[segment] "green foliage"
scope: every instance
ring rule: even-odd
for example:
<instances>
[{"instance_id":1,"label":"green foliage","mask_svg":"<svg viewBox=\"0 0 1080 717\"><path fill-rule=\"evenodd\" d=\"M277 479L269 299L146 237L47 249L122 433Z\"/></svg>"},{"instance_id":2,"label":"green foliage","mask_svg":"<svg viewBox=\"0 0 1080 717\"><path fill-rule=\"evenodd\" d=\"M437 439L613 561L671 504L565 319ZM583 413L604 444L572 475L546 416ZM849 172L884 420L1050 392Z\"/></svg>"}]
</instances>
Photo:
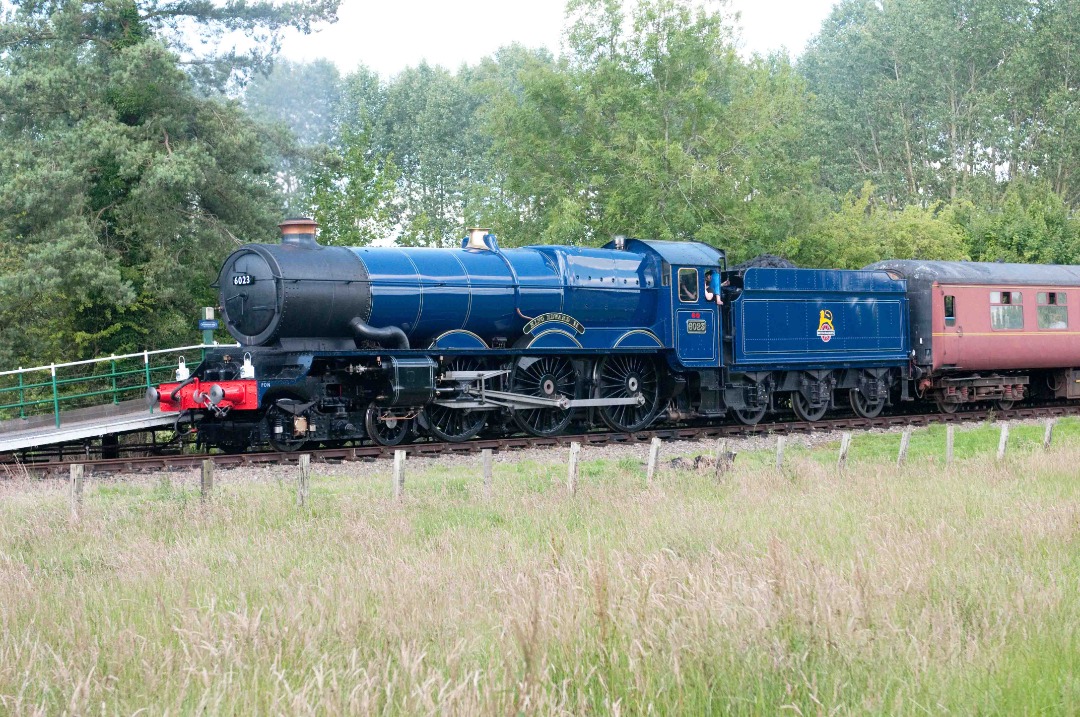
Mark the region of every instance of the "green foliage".
<instances>
[{"instance_id":1,"label":"green foliage","mask_svg":"<svg viewBox=\"0 0 1080 717\"><path fill-rule=\"evenodd\" d=\"M245 89L242 103L253 118L265 125L277 166L278 184L285 195L285 213L291 216L312 213L310 194L315 175L329 171L326 160L339 154L331 149L341 147L341 132L345 87L335 66L325 59L305 64L282 61L275 64L271 72L257 75Z\"/></svg>"},{"instance_id":2,"label":"green foliage","mask_svg":"<svg viewBox=\"0 0 1080 717\"><path fill-rule=\"evenodd\" d=\"M910 204L899 211L891 211L875 198L875 188L867 182L858 195L850 194L841 202L839 210L829 213L809 227L804 235L793 237L783 244L783 254L801 265L819 267L859 268L884 258L957 260L966 258L964 234L954 217L954 210L939 203L929 208Z\"/></svg>"},{"instance_id":3,"label":"green foliage","mask_svg":"<svg viewBox=\"0 0 1080 717\"><path fill-rule=\"evenodd\" d=\"M320 241L325 244L352 246L365 245L390 235L392 220L389 210L392 193L395 183L394 167L388 160L380 170L369 158L365 140L346 130L342 138L342 150L325 154L320 168L313 177L310 205L314 216L321 226Z\"/></svg>"},{"instance_id":4,"label":"green foliage","mask_svg":"<svg viewBox=\"0 0 1080 717\"><path fill-rule=\"evenodd\" d=\"M890 1L846 0L836 8L796 68L784 56L741 58L735 51L735 26L721 2L574 0L567 7L567 49L561 61L514 45L456 73L422 64L384 82L363 68L342 82L345 100L337 119L352 137L333 156L359 151L367 162L356 170L362 187L384 173L395 182L380 201L352 202L360 223L387 216L403 244L452 245L468 225L492 226L506 247L531 243L598 244L617 234L665 239L696 239L725 248L733 260L775 251L806 265L856 267L887 257L957 258L1073 262L1080 252L1072 218L1073 166L1080 144L1072 118L1076 80L1073 47L1080 39L1067 11L1079 0L1055 0L1035 5L1017 0ZM326 171L315 171L306 180L326 183Z\"/></svg>"},{"instance_id":5,"label":"green foliage","mask_svg":"<svg viewBox=\"0 0 1080 717\"><path fill-rule=\"evenodd\" d=\"M203 3L168 3L119 0L90 4L72 1L20 3L0 29L7 50L0 59L0 211L5 217L0 236L0 365L25 364L130 351L169 342L191 342L197 306L214 301L210 285L223 254L243 239L267 236L280 214L273 164L267 158L267 136L243 114L238 104L199 88L198 69L185 73L175 49L165 44L172 23L203 20L200 30L218 26L242 30L308 23L316 6L231 3L226 9ZM233 70L249 67L237 59Z\"/></svg>"},{"instance_id":6,"label":"green foliage","mask_svg":"<svg viewBox=\"0 0 1080 717\"><path fill-rule=\"evenodd\" d=\"M478 130L478 117L484 96L475 88L469 71L453 74L444 69L422 64L399 73L381 92L379 113L373 124L372 139L382 157L390 157L398 172L394 213L401 230L400 239L405 244L436 246L455 243L462 233L470 192L476 185L485 186L488 178L485 165L489 138Z\"/></svg>"},{"instance_id":7,"label":"green foliage","mask_svg":"<svg viewBox=\"0 0 1080 717\"><path fill-rule=\"evenodd\" d=\"M1009 185L1000 200L989 206L966 203L956 212L957 218L967 234L972 258L985 261L1003 261L1033 263L1074 263L1080 260L1080 221L1048 182L1037 181L1019 181Z\"/></svg>"},{"instance_id":8,"label":"green foliage","mask_svg":"<svg viewBox=\"0 0 1080 717\"><path fill-rule=\"evenodd\" d=\"M492 129L508 192L517 199L519 222L510 231L566 243L600 243L618 233L667 239L697 238L736 250L770 243L802 212L812 167L799 148L805 99L800 82L782 57L744 63L735 52L731 28L723 14L672 0L636 3L626 20L621 2L592 0L572 3L568 56L561 64L528 66L522 73L523 93L502 95Z\"/></svg>"},{"instance_id":9,"label":"green foliage","mask_svg":"<svg viewBox=\"0 0 1080 717\"><path fill-rule=\"evenodd\" d=\"M1066 199L1074 202L1080 189L1077 176L1080 142L1074 94L1080 89L1078 3L1074 0L947 0L892 0L880 3L869 0L846 0L838 4L798 65L814 96L813 115L820 144L823 182L834 191L847 192L869 179L891 205L968 197L982 193L1000 194L1004 180L1043 177Z\"/></svg>"},{"instance_id":10,"label":"green foliage","mask_svg":"<svg viewBox=\"0 0 1080 717\"><path fill-rule=\"evenodd\" d=\"M540 242L599 245L615 234L674 240L695 239L726 249L733 261L770 251L810 266L858 267L889 256L1069 263L1080 261L1080 103L1080 0L842 0L795 66L784 55L744 58L736 50L737 26L720 0L573 0L567 4L566 49L558 61L549 52L513 45L456 72L422 63L386 80L363 67L343 78L329 62L267 66L283 30L334 18L338 1L200 0L27 0L9 5L0 36L0 209L7 219L0 229L0 367L190 341L195 308L215 299L209 284L224 255L240 241L268 239L283 213L316 215L328 243L363 244L393 236L403 245L454 246L467 226L491 227L506 247Z\"/></svg>"}]
</instances>

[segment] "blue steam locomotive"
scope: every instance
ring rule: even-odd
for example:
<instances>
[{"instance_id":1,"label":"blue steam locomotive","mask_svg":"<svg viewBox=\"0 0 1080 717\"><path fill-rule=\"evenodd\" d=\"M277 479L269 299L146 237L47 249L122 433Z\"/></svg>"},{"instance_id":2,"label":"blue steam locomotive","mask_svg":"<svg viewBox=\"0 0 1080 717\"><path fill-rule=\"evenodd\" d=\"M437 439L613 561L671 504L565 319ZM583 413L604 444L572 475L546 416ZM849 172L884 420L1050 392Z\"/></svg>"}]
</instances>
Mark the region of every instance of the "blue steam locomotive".
<instances>
[{"instance_id":1,"label":"blue steam locomotive","mask_svg":"<svg viewBox=\"0 0 1080 717\"><path fill-rule=\"evenodd\" d=\"M152 393L163 410L178 410L197 426L201 442L230 451L267 443L282 451L318 443L331 446L363 438L391 446L422 436L461 442L484 432L520 432L541 437L601 423L616 431L637 432L660 420L681 422L728 417L755 425L770 411L791 411L802 420L815 421L840 402L862 417L875 417L895 398L906 398L911 373L906 282L887 272L756 268L729 270L724 252L702 243L616 239L602 248L539 246L502 250L491 233L472 229L459 249L321 246L312 220L284 221L281 244L246 244L226 259L219 274L220 307L226 326L242 347L212 350L193 373Z\"/></svg>"}]
</instances>

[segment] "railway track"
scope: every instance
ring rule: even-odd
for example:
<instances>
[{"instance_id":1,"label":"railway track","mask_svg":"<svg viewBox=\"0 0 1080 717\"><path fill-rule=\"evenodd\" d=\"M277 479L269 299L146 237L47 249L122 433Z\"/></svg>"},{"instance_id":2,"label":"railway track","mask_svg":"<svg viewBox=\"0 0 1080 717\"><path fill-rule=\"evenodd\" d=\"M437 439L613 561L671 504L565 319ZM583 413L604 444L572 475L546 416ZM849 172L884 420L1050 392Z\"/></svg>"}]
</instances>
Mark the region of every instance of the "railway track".
<instances>
[{"instance_id":1,"label":"railway track","mask_svg":"<svg viewBox=\"0 0 1080 717\"><path fill-rule=\"evenodd\" d=\"M906 426L926 426L937 423L963 423L980 422L992 418L998 421L1053 418L1080 415L1080 405L1055 405L1037 407L1024 407L1007 410L974 410L952 414L920 413L884 416L872 419L857 417L842 417L811 422L778 421L749 426L738 424L709 425L662 428L634 433L598 432L567 434L549 438L524 437L520 436L473 440L462 443L427 441L394 447L371 445L301 451L319 459L329 461L375 460L393 455L395 450L405 450L410 457L432 457L473 453L486 449L509 451L533 448L568 446L572 441L586 445L648 443L654 436L666 440L692 440L726 437L744 437L766 434L789 435L841 430L860 430ZM207 458L207 454L176 454L91 460L81 459L19 464L13 456L0 456L0 465L20 465L33 474L45 476L67 474L70 465L80 463L89 472L101 474L114 473L137 473L165 469L195 467ZM213 454L215 465L225 467L296 464L300 453L261 452L236 454Z\"/></svg>"}]
</instances>

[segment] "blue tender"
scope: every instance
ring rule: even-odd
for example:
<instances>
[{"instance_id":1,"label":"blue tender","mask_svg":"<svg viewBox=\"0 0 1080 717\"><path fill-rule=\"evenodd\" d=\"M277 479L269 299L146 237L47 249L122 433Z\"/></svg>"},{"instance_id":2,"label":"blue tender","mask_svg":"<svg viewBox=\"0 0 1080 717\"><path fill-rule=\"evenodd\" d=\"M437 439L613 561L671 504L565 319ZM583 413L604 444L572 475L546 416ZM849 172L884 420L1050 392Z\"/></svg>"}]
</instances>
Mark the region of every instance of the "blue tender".
<instances>
[{"instance_id":1,"label":"blue tender","mask_svg":"<svg viewBox=\"0 0 1080 717\"><path fill-rule=\"evenodd\" d=\"M892 278L884 271L863 271L751 268L745 273L743 290L732 303L732 323L734 330L732 369L741 371L764 370L790 370L808 367L835 368L906 365L909 353L906 281Z\"/></svg>"}]
</instances>

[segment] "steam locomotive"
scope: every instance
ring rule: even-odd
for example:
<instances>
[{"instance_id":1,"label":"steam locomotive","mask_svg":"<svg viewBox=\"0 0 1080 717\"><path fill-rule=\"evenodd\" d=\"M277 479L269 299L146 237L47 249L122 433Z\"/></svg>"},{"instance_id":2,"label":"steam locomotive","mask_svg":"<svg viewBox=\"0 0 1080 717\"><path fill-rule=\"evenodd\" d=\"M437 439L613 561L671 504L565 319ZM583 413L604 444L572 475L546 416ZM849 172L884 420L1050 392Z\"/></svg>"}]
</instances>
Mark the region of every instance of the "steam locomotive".
<instances>
[{"instance_id":1,"label":"steam locomotive","mask_svg":"<svg viewBox=\"0 0 1080 717\"><path fill-rule=\"evenodd\" d=\"M392 446L422 437L462 442L483 433L517 433L543 437L602 424L617 432L638 432L659 421L687 422L729 419L753 425L770 413L790 413L812 422L837 409L873 418L898 401L935 400L942 411L993 400L1004 406L1035 393L1061 398L1080 398L1080 346L1075 332L1042 327L1044 313L1068 327L1068 301L1080 302L1080 268L935 262L884 262L860 271L761 268L729 269L724 252L702 243L616 238L602 248L535 246L504 250L486 230L471 230L459 249L320 246L314 220L283 221L281 244L245 244L224 261L217 282L224 325L241 346L210 350L195 371L178 370L177 381L151 389L149 398L166 411L180 411L179 422L206 446L234 452L265 444L282 451L365 440Z\"/></svg>"}]
</instances>

